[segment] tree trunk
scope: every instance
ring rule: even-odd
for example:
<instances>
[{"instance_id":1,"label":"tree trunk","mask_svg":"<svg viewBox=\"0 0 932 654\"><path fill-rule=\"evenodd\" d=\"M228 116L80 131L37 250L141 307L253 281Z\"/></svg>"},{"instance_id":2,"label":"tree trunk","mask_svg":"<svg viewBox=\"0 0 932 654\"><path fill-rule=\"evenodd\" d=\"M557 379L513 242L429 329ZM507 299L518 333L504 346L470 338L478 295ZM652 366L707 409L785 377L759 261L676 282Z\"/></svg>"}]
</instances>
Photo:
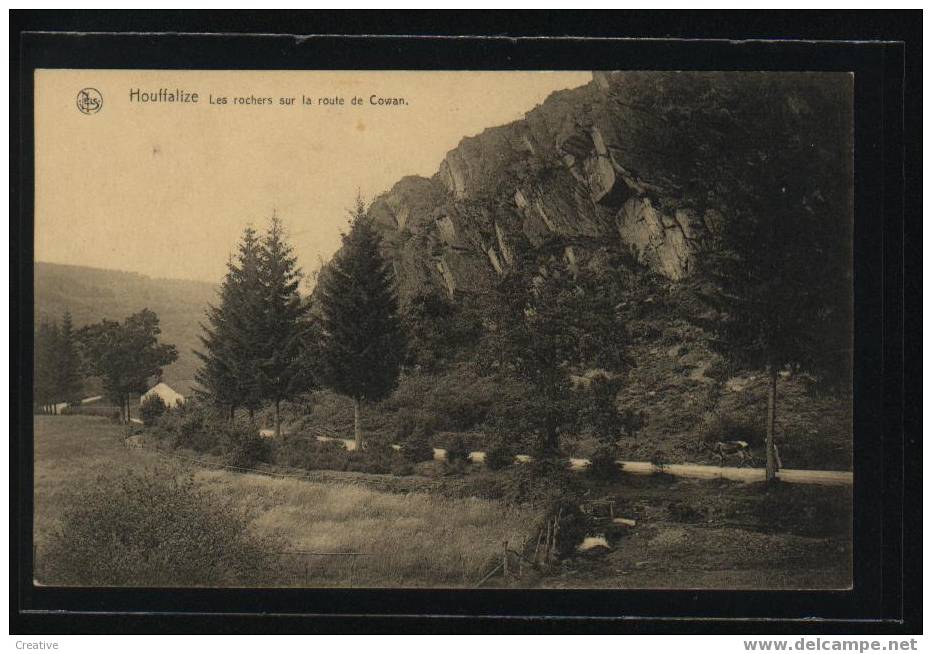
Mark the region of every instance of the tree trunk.
<instances>
[{"instance_id":1,"label":"tree trunk","mask_svg":"<svg viewBox=\"0 0 932 654\"><path fill-rule=\"evenodd\" d=\"M354 436L357 451L361 451L363 449L364 445L361 428L360 413L360 400L357 398L353 398L354 414Z\"/></svg>"},{"instance_id":2,"label":"tree trunk","mask_svg":"<svg viewBox=\"0 0 932 654\"><path fill-rule=\"evenodd\" d=\"M275 436L276 440L279 440L281 436L281 428L280 405L280 400L276 399L274 404L275 410L274 418L275 424Z\"/></svg>"},{"instance_id":3,"label":"tree trunk","mask_svg":"<svg viewBox=\"0 0 932 654\"><path fill-rule=\"evenodd\" d=\"M766 478L767 482L775 480L776 476L776 462L774 446L775 419L776 407L776 399L777 371L775 366L770 366L768 370L769 379L768 388L768 406L766 434Z\"/></svg>"}]
</instances>

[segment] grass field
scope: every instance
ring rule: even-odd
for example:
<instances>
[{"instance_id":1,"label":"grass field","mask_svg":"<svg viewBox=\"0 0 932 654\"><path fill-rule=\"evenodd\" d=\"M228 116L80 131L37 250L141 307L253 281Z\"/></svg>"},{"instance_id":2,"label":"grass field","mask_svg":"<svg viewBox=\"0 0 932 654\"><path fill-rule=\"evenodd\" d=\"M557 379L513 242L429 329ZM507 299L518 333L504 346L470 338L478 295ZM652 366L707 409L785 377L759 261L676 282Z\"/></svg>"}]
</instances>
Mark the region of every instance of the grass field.
<instances>
[{"instance_id":1,"label":"grass field","mask_svg":"<svg viewBox=\"0 0 932 654\"><path fill-rule=\"evenodd\" d=\"M500 552L504 540L520 545L533 518L527 511L477 499L448 499L423 493L391 494L348 483L321 483L212 470L197 470L194 477L216 492L232 498L255 513L255 529L281 536L285 551L356 552L367 556L353 557L337 556L327 557L283 553L279 577L267 580L269 585L349 586L461 586L474 584L486 570L487 563ZM125 429L104 419L81 416L35 416L35 534L38 582L54 586L56 579L45 576L44 545L70 497L77 490L104 478L167 464L161 456L150 450L125 448L122 443Z\"/></svg>"}]
</instances>

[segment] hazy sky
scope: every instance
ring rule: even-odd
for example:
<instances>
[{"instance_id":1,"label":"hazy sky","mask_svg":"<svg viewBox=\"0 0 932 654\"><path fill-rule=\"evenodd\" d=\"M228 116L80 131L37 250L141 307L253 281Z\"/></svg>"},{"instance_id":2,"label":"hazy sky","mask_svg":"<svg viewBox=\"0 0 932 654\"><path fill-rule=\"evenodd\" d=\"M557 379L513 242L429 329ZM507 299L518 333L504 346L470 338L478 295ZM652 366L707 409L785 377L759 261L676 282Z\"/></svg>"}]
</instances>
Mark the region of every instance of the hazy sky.
<instances>
[{"instance_id":1,"label":"hazy sky","mask_svg":"<svg viewBox=\"0 0 932 654\"><path fill-rule=\"evenodd\" d=\"M301 266L308 272L333 253L358 189L368 199L389 189L403 175L431 175L460 139L521 117L555 90L579 86L591 80L589 72L256 72L43 70L36 73L36 260L142 272L147 275L220 281L229 255L247 222L262 229L273 210L284 219ZM198 103L131 102L131 91L158 94L160 88L198 94ZM77 93L88 86L100 91L102 109L89 115L77 110ZM370 95L405 98L405 106L372 106ZM344 96L345 106L319 106L317 98ZM234 98L271 98L272 104L234 104ZM211 98L228 97L228 104L210 104ZM279 104L281 97L296 99L291 107ZM349 103L353 96L364 98L361 107ZM304 105L302 95L314 100L315 105Z\"/></svg>"}]
</instances>

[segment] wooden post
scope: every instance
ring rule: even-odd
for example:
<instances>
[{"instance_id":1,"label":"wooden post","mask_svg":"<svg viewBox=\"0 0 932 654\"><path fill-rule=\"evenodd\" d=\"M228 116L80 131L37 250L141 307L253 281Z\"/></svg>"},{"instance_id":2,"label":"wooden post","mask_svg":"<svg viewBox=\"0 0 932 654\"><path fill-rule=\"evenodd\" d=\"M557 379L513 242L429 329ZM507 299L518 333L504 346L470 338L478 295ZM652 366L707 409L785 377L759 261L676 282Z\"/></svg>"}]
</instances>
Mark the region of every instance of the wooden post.
<instances>
[{"instance_id":1,"label":"wooden post","mask_svg":"<svg viewBox=\"0 0 932 654\"><path fill-rule=\"evenodd\" d=\"M552 547L551 552L552 558L556 558L555 551L556 549L557 537L559 529L559 521L562 515L562 506L558 512L557 516L554 520L554 526L552 538Z\"/></svg>"},{"instance_id":2,"label":"wooden post","mask_svg":"<svg viewBox=\"0 0 932 654\"><path fill-rule=\"evenodd\" d=\"M541 543L544 533L544 526L540 525L538 532L538 536L534 551L533 557L533 561L536 566L539 562L539 551Z\"/></svg>"}]
</instances>

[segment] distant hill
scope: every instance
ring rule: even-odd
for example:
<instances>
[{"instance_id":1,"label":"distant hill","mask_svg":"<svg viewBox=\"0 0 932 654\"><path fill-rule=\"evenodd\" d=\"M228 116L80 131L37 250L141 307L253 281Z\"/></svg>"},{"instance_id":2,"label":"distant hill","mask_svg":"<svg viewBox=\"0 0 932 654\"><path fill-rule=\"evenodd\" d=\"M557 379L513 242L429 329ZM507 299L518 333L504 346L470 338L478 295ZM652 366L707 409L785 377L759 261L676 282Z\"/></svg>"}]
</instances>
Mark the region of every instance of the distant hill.
<instances>
[{"instance_id":1,"label":"distant hill","mask_svg":"<svg viewBox=\"0 0 932 654\"><path fill-rule=\"evenodd\" d=\"M70 311L77 327L107 319L120 320L144 308L149 308L159 316L162 332L161 341L178 347L178 361L165 369L164 378L167 382L183 383L192 380L199 361L192 351L200 345L198 337L206 306L216 300L215 285L206 282L187 280L153 278L137 273L70 265L36 262L34 274L35 286L35 316L37 320L41 318L59 319L65 311Z\"/></svg>"}]
</instances>

